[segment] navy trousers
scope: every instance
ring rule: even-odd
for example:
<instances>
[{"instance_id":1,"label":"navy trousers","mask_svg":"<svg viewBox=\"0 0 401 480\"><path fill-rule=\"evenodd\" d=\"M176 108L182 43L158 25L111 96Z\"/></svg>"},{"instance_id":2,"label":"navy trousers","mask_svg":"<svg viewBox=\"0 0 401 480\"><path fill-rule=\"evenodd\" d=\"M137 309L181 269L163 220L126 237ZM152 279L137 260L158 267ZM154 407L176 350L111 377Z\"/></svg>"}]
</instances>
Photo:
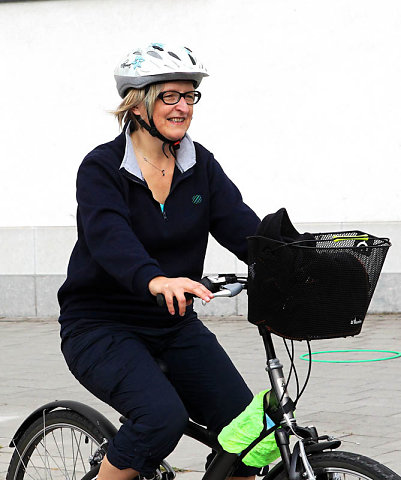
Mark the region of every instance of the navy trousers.
<instances>
[{"instance_id":1,"label":"navy trousers","mask_svg":"<svg viewBox=\"0 0 401 480\"><path fill-rule=\"evenodd\" d=\"M124 324L87 321L77 322L75 327L63 334L62 350L70 370L80 383L96 396L129 419L120 429L109 445L108 460L119 469L133 468L145 476L151 476L162 460L172 452L183 433L189 418L213 431L218 432L243 410L252 401L252 394L216 338L194 314L176 326L167 328L149 328L132 326ZM259 470L242 464L233 475L238 476L247 476L255 474ZM154 357L160 358L168 367L169 379L164 375Z\"/></svg>"}]
</instances>

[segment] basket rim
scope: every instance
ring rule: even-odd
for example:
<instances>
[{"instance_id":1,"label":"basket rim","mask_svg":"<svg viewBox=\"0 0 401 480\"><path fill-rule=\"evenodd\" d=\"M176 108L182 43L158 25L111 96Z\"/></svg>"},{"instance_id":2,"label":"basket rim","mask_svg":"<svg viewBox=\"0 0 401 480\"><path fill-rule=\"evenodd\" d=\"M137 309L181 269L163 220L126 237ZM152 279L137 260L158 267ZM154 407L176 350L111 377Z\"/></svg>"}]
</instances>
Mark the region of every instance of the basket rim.
<instances>
[{"instance_id":1,"label":"basket rim","mask_svg":"<svg viewBox=\"0 0 401 480\"><path fill-rule=\"evenodd\" d=\"M315 233L311 233L316 239L304 239L291 242L286 242L261 235L255 235L247 237L248 239L257 238L271 240L278 244L279 244L275 250L286 246L300 248L318 250L316 249L339 250L339 249L346 250L354 250L357 248L365 249L388 248L392 245L388 237L379 237L357 230L348 230L344 231L324 232ZM320 239L315 237L323 235L325 236L330 235L342 237L341 240L358 240L358 237L368 237L368 240L374 239L380 242L373 245L349 246L337 246L335 247L317 246L315 242L324 243L328 243L336 240L333 238L328 238ZM351 232L354 236L348 236ZM305 245L313 243L313 246ZM361 241L366 240L361 238Z\"/></svg>"}]
</instances>

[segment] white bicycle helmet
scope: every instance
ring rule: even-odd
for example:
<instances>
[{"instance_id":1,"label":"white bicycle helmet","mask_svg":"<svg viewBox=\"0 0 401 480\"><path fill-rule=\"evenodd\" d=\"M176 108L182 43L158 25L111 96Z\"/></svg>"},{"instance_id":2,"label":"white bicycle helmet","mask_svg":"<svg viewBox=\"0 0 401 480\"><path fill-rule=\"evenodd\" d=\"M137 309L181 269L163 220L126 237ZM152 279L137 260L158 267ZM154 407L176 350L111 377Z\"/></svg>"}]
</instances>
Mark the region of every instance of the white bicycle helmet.
<instances>
[{"instance_id":1,"label":"white bicycle helmet","mask_svg":"<svg viewBox=\"0 0 401 480\"><path fill-rule=\"evenodd\" d=\"M151 43L149 45L135 49L123 58L115 68L114 75L116 82L119 95L124 98L128 89L133 88L139 89L158 82L180 80L189 80L193 82L196 89L198 87L203 77L208 76L206 68L198 61L189 48L183 47L178 47L167 44L159 43Z\"/></svg>"}]
</instances>

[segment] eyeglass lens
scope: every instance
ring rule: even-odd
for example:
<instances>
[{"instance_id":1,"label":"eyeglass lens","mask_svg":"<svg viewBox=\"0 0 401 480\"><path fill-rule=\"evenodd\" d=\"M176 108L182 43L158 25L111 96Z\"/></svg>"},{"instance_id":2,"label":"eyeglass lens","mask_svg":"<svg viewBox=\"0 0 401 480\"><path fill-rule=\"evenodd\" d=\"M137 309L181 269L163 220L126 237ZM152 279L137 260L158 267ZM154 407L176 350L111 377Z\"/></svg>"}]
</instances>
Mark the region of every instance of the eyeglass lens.
<instances>
[{"instance_id":1,"label":"eyeglass lens","mask_svg":"<svg viewBox=\"0 0 401 480\"><path fill-rule=\"evenodd\" d=\"M170 105L177 104L183 97L188 105L192 105L196 103L200 100L201 96L200 91L193 91L182 93L175 91L167 91L159 93L159 98L166 104Z\"/></svg>"}]
</instances>

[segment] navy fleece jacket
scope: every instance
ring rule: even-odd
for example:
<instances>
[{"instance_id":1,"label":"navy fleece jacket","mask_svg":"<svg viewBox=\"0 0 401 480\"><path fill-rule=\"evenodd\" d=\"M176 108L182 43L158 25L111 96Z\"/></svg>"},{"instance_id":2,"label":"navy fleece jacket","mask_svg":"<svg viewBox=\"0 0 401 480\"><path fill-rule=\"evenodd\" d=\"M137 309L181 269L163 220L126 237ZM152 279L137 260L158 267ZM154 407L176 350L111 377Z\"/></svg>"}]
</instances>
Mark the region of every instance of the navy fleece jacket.
<instances>
[{"instance_id":1,"label":"navy fleece jacket","mask_svg":"<svg viewBox=\"0 0 401 480\"><path fill-rule=\"evenodd\" d=\"M157 306L148 289L149 280L159 275L170 277L184 276L198 281L201 277L209 232L225 247L243 261L247 261L247 236L254 234L260 221L254 212L243 202L240 192L225 174L213 155L202 146L185 138L193 152L193 162L185 168L179 168L179 155L170 192L165 203L163 212L139 172L138 177L123 165L130 145L129 138L124 132L114 140L96 148L86 156L79 169L77 180L77 193L78 209L77 216L78 238L69 262L67 279L60 289L58 295L61 310L60 323L65 325L88 319L103 321L118 321L157 327L171 325L183 319L177 315L172 317L166 309Z\"/></svg>"}]
</instances>

